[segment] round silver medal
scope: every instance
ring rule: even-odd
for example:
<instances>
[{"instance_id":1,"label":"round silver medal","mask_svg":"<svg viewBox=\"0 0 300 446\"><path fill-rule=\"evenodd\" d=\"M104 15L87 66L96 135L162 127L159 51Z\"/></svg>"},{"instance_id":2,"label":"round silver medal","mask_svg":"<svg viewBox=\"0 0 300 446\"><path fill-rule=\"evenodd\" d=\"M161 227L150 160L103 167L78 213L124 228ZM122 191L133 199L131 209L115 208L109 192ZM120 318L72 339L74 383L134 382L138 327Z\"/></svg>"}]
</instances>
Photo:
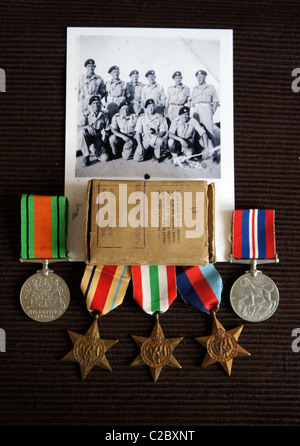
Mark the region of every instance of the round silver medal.
<instances>
[{"instance_id":1,"label":"round silver medal","mask_svg":"<svg viewBox=\"0 0 300 446\"><path fill-rule=\"evenodd\" d=\"M270 278L259 271L254 275L247 273L236 280L231 289L230 296L231 305L236 314L243 319L250 322L261 322L273 315L277 308L279 303L279 292L277 286Z\"/></svg>"},{"instance_id":2,"label":"round silver medal","mask_svg":"<svg viewBox=\"0 0 300 446\"><path fill-rule=\"evenodd\" d=\"M38 272L27 279L21 288L20 297L21 305L24 311L28 316L36 321L43 322L48 322L53 321L62 316L69 306L70 298L70 293L67 285L62 278L51 271L49 269L46 275L41 272Z\"/></svg>"}]
</instances>

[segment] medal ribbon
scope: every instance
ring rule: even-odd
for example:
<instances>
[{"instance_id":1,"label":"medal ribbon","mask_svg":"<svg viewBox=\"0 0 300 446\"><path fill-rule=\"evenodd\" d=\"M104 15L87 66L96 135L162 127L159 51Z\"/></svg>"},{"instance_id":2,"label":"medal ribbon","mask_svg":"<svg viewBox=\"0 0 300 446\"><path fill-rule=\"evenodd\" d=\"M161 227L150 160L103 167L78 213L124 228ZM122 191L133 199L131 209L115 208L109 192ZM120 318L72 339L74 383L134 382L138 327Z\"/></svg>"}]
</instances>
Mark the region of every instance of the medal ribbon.
<instances>
[{"instance_id":1,"label":"medal ribbon","mask_svg":"<svg viewBox=\"0 0 300 446\"><path fill-rule=\"evenodd\" d=\"M176 267L177 288L185 303L190 306L203 312L210 312L212 308L219 306L221 301L221 295L223 287L222 278L212 263L204 267L200 266L190 266Z\"/></svg>"},{"instance_id":2,"label":"medal ribbon","mask_svg":"<svg viewBox=\"0 0 300 446\"><path fill-rule=\"evenodd\" d=\"M134 299L145 312L149 314L153 314L157 312L166 312L177 296L175 266L141 266L132 266L132 274L134 295L133 295Z\"/></svg>"},{"instance_id":3,"label":"medal ribbon","mask_svg":"<svg viewBox=\"0 0 300 446\"><path fill-rule=\"evenodd\" d=\"M91 312L95 311L99 311L101 315L104 315L111 311L118 306L122 304L128 286L131 278L131 268L127 266L99 265L87 265L85 271L82 281L80 286L86 300L87 309Z\"/></svg>"},{"instance_id":4,"label":"medal ribbon","mask_svg":"<svg viewBox=\"0 0 300 446\"><path fill-rule=\"evenodd\" d=\"M44 196L23 194L21 198L21 257L24 259L62 259L67 258L66 239L67 232L68 204L67 198L63 196Z\"/></svg>"},{"instance_id":5,"label":"medal ribbon","mask_svg":"<svg viewBox=\"0 0 300 446\"><path fill-rule=\"evenodd\" d=\"M236 259L271 259L275 258L275 211L271 209L264 210L262 209L247 209L243 210L236 210L233 212L232 233L232 256Z\"/></svg>"}]
</instances>

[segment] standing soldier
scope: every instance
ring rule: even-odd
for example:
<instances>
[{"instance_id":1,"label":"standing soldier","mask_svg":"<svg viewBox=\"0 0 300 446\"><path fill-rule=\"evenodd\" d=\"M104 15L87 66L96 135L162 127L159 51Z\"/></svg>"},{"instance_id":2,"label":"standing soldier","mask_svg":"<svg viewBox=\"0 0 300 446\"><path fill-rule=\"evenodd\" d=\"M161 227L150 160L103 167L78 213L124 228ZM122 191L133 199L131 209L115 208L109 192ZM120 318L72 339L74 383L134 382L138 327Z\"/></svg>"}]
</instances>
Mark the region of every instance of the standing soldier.
<instances>
[{"instance_id":1,"label":"standing soldier","mask_svg":"<svg viewBox=\"0 0 300 446\"><path fill-rule=\"evenodd\" d=\"M89 99L94 95L99 95L101 99L105 96L105 84L103 79L98 75L95 72L96 65L94 59L88 59L84 64L86 70L86 74L84 74L79 77L78 92L78 98L80 106L79 112L88 113L89 109Z\"/></svg>"},{"instance_id":2,"label":"standing soldier","mask_svg":"<svg viewBox=\"0 0 300 446\"><path fill-rule=\"evenodd\" d=\"M142 109L142 91L143 85L139 80L139 72L136 70L132 70L129 75L131 79L131 81L127 83L127 100L130 106L130 112L135 114L137 116L141 113Z\"/></svg>"},{"instance_id":3,"label":"standing soldier","mask_svg":"<svg viewBox=\"0 0 300 446\"><path fill-rule=\"evenodd\" d=\"M162 161L166 153L166 137L168 130L167 122L165 118L158 113L155 112L155 101L152 99L147 99L145 105L145 113L138 118L135 130L136 130L136 135L137 147L133 159L139 162L152 158L157 161Z\"/></svg>"},{"instance_id":4,"label":"standing soldier","mask_svg":"<svg viewBox=\"0 0 300 446\"><path fill-rule=\"evenodd\" d=\"M182 84L182 76L181 72L177 71L171 76L174 80L174 84L168 88L167 95L166 106L168 118L172 121L176 117L178 116L178 112L183 105L190 106L190 100L191 102L190 93L190 88Z\"/></svg>"},{"instance_id":5,"label":"standing soldier","mask_svg":"<svg viewBox=\"0 0 300 446\"><path fill-rule=\"evenodd\" d=\"M211 139L214 144L214 129L213 116L219 104L219 103L215 88L214 86L206 83L207 72L203 70L198 70L195 75L198 81L198 85L193 88L192 93L192 105L194 108L194 115L199 121L203 125L204 125Z\"/></svg>"},{"instance_id":6,"label":"standing soldier","mask_svg":"<svg viewBox=\"0 0 300 446\"><path fill-rule=\"evenodd\" d=\"M164 116L165 106L165 95L164 90L162 86L156 82L156 76L154 70L150 70L144 75L148 80L148 84L143 86L142 93L142 106L145 107L145 104L148 99L153 99L155 103L155 111L160 114Z\"/></svg>"},{"instance_id":7,"label":"standing soldier","mask_svg":"<svg viewBox=\"0 0 300 446\"><path fill-rule=\"evenodd\" d=\"M108 110L110 121L114 114L118 112L118 108L120 104L126 100L126 83L120 79L120 71L118 66L112 66L108 71L112 78L110 81L107 81L105 86L106 90L106 94L107 112Z\"/></svg>"}]
</instances>

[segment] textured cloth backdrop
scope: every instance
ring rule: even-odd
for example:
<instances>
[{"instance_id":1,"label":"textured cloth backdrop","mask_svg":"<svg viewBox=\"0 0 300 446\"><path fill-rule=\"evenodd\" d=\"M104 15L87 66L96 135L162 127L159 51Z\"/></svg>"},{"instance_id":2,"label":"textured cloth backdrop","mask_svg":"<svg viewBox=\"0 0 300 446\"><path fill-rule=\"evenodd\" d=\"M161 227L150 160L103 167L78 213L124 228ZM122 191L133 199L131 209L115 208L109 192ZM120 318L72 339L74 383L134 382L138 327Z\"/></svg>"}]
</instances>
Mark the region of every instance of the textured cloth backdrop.
<instances>
[{"instance_id":1,"label":"textured cloth backdrop","mask_svg":"<svg viewBox=\"0 0 300 446\"><path fill-rule=\"evenodd\" d=\"M299 271L299 119L299 95L291 90L292 70L300 65L299 1L295 0L279 1L228 1L200 2L190 1L97 1L2 1L0 13L0 67L6 71L6 93L0 93L1 201L1 269L0 327L6 332L6 352L0 354L0 425L21 425L178 426L235 425L297 425L300 421L300 354L292 350L292 331L300 326ZM176 349L176 358L183 369L164 368L156 384L152 381L148 367L128 367L139 352L130 334L149 336L154 324L152 318L139 309L133 300L131 283L128 289L123 305L99 321L102 338L121 340L108 354L112 372L95 368L82 383L78 364L59 362L71 347L67 329L84 334L92 322L79 287L85 264L56 264L54 270L68 282L71 293L71 304L64 316L52 324L38 324L24 315L19 302L19 292L24 281L37 270L36 265L19 263L20 249L20 225L19 202L21 193L52 195L64 193L66 26L95 26L221 28L233 28L234 44L235 195L237 208L266 207L275 209L277 245L280 263L260 268L275 281L280 291L280 303L277 312L267 321L255 324L247 322L238 342L251 353L250 357L233 360L232 376L228 377L217 363L201 370L205 349L193 339L211 333L211 318L187 308L180 298L176 299L169 311L160 318L166 338L184 336L183 340ZM225 328L230 329L242 323L230 307L229 294L231 285L245 270L244 266L225 263L216 263L224 283L223 300L218 316Z\"/></svg>"}]
</instances>

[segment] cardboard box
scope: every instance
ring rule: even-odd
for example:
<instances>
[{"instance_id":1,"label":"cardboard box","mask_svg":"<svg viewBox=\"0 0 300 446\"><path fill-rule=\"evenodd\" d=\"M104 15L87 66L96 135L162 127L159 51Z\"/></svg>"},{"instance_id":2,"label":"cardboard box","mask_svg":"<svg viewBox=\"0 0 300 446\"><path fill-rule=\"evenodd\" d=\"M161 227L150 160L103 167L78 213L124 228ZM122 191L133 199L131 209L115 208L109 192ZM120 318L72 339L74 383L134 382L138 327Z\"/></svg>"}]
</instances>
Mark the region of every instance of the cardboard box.
<instances>
[{"instance_id":1,"label":"cardboard box","mask_svg":"<svg viewBox=\"0 0 300 446\"><path fill-rule=\"evenodd\" d=\"M85 257L87 263L142 265L204 265L215 262L214 215L214 182L208 185L206 181L134 181L102 180L89 180L87 194L85 225Z\"/></svg>"}]
</instances>

